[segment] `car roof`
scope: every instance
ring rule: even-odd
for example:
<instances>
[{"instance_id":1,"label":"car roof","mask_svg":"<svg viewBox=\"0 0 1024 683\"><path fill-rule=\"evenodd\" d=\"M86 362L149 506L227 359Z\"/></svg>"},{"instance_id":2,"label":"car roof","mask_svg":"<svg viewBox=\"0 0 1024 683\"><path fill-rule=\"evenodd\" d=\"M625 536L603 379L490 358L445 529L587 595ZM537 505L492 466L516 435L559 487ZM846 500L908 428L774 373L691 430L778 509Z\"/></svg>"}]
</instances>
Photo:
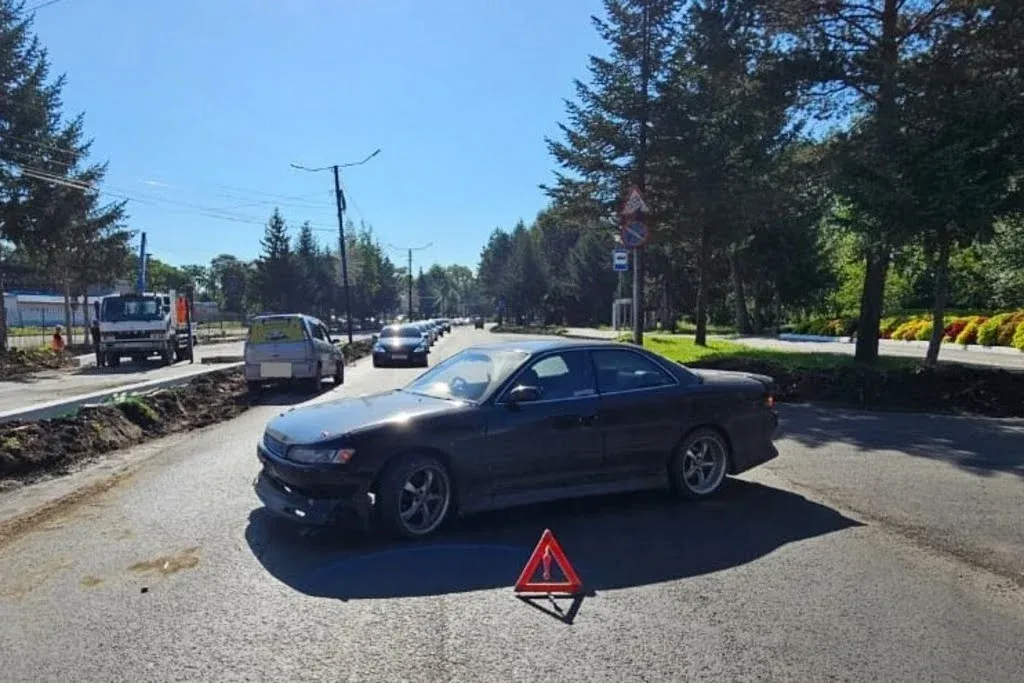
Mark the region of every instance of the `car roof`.
<instances>
[{"instance_id":1,"label":"car roof","mask_svg":"<svg viewBox=\"0 0 1024 683\"><path fill-rule=\"evenodd\" d=\"M313 321L320 322L318 319L306 314L298 313L284 313L282 314L275 314L259 315L254 317L253 320L285 319L294 318L299 318Z\"/></svg>"}]
</instances>

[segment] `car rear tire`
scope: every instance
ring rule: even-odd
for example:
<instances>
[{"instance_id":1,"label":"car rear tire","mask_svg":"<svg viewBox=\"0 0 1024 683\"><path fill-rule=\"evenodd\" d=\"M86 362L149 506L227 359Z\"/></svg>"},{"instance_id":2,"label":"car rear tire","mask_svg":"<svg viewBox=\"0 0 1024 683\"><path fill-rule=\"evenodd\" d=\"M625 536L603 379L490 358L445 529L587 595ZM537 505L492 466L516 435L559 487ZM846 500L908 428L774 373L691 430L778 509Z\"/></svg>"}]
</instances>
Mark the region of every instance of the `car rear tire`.
<instances>
[{"instance_id":1,"label":"car rear tire","mask_svg":"<svg viewBox=\"0 0 1024 683\"><path fill-rule=\"evenodd\" d=\"M721 490L727 479L731 454L727 441L717 430L707 427L694 430L686 435L675 451L669 467L670 482L674 492L681 497L689 499L701 499L713 496Z\"/></svg>"},{"instance_id":2,"label":"car rear tire","mask_svg":"<svg viewBox=\"0 0 1024 683\"><path fill-rule=\"evenodd\" d=\"M453 488L452 479L445 465L435 457L423 453L402 458L389 465L381 477L376 492L376 514L378 524L387 535L397 538L408 539L426 538L434 533L444 524L453 506Z\"/></svg>"},{"instance_id":3,"label":"car rear tire","mask_svg":"<svg viewBox=\"0 0 1024 683\"><path fill-rule=\"evenodd\" d=\"M343 385L344 381L344 364L342 360L337 360L336 367L333 379L334 381L335 387L339 387Z\"/></svg>"}]
</instances>

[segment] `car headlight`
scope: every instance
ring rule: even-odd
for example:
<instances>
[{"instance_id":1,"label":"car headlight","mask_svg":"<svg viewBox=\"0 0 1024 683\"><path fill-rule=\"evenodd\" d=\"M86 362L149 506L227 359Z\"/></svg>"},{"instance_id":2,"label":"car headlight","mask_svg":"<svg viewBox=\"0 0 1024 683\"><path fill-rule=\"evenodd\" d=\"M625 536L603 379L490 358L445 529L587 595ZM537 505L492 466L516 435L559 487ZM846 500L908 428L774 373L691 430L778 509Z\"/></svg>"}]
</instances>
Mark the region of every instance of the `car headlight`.
<instances>
[{"instance_id":1,"label":"car headlight","mask_svg":"<svg viewBox=\"0 0 1024 683\"><path fill-rule=\"evenodd\" d=\"M379 343L375 345L373 350L376 352L384 352L386 347L382 346L384 345Z\"/></svg>"},{"instance_id":2,"label":"car headlight","mask_svg":"<svg viewBox=\"0 0 1024 683\"><path fill-rule=\"evenodd\" d=\"M427 349L426 348L425 344L421 343L415 348L415 352L423 352Z\"/></svg>"},{"instance_id":3,"label":"car headlight","mask_svg":"<svg viewBox=\"0 0 1024 683\"><path fill-rule=\"evenodd\" d=\"M326 464L330 463L345 464L349 462L355 453L355 449L341 448L327 448L305 447L298 446L290 448L287 453L288 459L298 462L310 464Z\"/></svg>"}]
</instances>

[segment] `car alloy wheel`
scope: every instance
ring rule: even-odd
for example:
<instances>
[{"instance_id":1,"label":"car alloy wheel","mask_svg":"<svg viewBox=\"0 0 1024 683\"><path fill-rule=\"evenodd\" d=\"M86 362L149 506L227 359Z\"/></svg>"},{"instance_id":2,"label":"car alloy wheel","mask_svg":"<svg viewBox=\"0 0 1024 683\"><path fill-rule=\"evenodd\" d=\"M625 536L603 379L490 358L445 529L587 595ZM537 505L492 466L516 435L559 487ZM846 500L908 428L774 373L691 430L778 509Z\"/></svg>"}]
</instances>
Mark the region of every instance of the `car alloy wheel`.
<instances>
[{"instance_id":1,"label":"car alloy wheel","mask_svg":"<svg viewBox=\"0 0 1024 683\"><path fill-rule=\"evenodd\" d=\"M686 437L675 454L672 466L673 484L678 493L686 497L699 498L710 496L717 492L724 484L729 467L729 448L721 435L713 429L703 428L693 432Z\"/></svg>"},{"instance_id":2,"label":"car alloy wheel","mask_svg":"<svg viewBox=\"0 0 1024 683\"><path fill-rule=\"evenodd\" d=\"M389 468L383 479L380 488L381 519L395 535L407 538L420 538L428 536L438 529L447 518L452 502L452 486L450 477L444 465L435 458L425 455L406 458Z\"/></svg>"}]
</instances>

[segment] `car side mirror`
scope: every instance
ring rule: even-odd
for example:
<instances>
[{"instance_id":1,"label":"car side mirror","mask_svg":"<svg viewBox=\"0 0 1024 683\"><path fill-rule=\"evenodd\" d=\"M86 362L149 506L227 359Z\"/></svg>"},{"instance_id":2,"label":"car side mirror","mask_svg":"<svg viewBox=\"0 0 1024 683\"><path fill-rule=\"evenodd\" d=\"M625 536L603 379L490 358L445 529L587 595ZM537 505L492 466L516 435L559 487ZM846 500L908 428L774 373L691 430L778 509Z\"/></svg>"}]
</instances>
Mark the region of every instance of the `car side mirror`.
<instances>
[{"instance_id":1,"label":"car side mirror","mask_svg":"<svg viewBox=\"0 0 1024 683\"><path fill-rule=\"evenodd\" d=\"M379 337L377 334L373 334L372 336L371 334L371 343L376 343L379 341Z\"/></svg>"},{"instance_id":2,"label":"car side mirror","mask_svg":"<svg viewBox=\"0 0 1024 683\"><path fill-rule=\"evenodd\" d=\"M521 385L513 388L509 393L508 400L511 405L516 405L520 403L536 401L540 398L540 388L533 386L527 386Z\"/></svg>"}]
</instances>

